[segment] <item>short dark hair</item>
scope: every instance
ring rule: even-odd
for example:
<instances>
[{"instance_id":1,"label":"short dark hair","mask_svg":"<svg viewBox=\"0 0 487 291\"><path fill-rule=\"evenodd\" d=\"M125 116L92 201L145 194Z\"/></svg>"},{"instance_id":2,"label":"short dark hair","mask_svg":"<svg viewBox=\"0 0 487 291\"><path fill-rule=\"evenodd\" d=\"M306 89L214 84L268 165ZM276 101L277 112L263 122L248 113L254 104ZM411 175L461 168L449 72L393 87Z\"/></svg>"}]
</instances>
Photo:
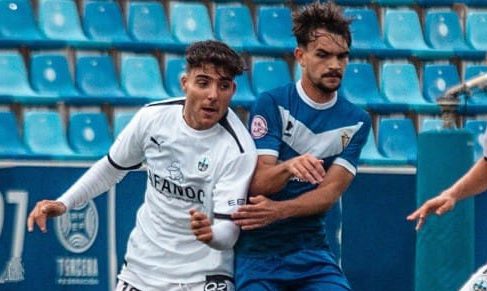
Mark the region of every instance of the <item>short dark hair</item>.
<instances>
[{"instance_id":1,"label":"short dark hair","mask_svg":"<svg viewBox=\"0 0 487 291\"><path fill-rule=\"evenodd\" d=\"M232 78L243 73L245 69L245 64L241 56L223 42L211 40L204 41L199 41L194 43L187 47L185 55L187 64L187 72L195 68L200 68L208 64L212 64L216 67L221 69Z\"/></svg>"},{"instance_id":2,"label":"short dark hair","mask_svg":"<svg viewBox=\"0 0 487 291\"><path fill-rule=\"evenodd\" d=\"M349 25L350 27L351 20L345 17L341 8L332 2L321 3L317 1L303 7L293 13L293 32L296 38L298 45L305 46L310 42L316 39L314 33L316 29L322 28L328 31L328 32L342 36L346 41L349 47L351 44L351 35Z\"/></svg>"}]
</instances>

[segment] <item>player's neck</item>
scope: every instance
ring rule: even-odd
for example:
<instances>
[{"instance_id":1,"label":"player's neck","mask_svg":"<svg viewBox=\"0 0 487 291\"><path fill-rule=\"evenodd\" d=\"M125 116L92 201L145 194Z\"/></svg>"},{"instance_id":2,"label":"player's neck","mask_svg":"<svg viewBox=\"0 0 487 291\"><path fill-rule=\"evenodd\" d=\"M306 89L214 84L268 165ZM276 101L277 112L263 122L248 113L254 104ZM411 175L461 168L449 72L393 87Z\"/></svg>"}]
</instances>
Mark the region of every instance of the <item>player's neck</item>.
<instances>
[{"instance_id":1,"label":"player's neck","mask_svg":"<svg viewBox=\"0 0 487 291\"><path fill-rule=\"evenodd\" d=\"M313 84L310 80L306 78L302 78L301 83L304 91L311 100L317 103L321 104L326 103L330 101L335 97L336 91L330 92L325 92Z\"/></svg>"}]
</instances>

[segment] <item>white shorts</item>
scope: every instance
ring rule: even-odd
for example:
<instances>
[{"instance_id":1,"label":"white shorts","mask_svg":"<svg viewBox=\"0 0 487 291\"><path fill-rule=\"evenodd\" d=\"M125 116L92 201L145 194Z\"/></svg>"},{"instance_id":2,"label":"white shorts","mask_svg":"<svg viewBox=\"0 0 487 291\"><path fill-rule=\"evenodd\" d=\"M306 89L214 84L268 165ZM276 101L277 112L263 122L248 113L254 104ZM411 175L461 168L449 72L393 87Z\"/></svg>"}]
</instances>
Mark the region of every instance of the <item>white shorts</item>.
<instances>
[{"instance_id":1,"label":"white shorts","mask_svg":"<svg viewBox=\"0 0 487 291\"><path fill-rule=\"evenodd\" d=\"M230 281L225 279L221 280L218 277L220 276L214 276L218 278L216 279L212 276L204 282L199 282L186 284L182 283L168 283L164 286L160 286L161 290L170 291L234 291L235 289L234 284ZM121 280L119 280L116 287L115 291L143 291L134 287L128 283Z\"/></svg>"},{"instance_id":2,"label":"white shorts","mask_svg":"<svg viewBox=\"0 0 487 291\"><path fill-rule=\"evenodd\" d=\"M487 291L487 264L479 268L459 290L460 291Z\"/></svg>"}]
</instances>

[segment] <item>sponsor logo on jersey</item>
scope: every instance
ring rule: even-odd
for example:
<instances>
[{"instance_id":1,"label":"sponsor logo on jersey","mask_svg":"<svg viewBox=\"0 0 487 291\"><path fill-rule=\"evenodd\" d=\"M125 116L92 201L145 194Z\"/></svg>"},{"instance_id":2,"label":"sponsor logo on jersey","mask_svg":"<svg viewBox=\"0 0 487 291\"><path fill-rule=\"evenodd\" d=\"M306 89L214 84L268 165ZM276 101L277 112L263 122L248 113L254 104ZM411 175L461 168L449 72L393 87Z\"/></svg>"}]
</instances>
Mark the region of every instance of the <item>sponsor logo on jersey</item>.
<instances>
[{"instance_id":1,"label":"sponsor logo on jersey","mask_svg":"<svg viewBox=\"0 0 487 291\"><path fill-rule=\"evenodd\" d=\"M292 122L290 121L288 121L286 126L285 131L283 134L285 136L291 137L292 136L291 132L290 132L293 127L294 127Z\"/></svg>"},{"instance_id":2,"label":"sponsor logo on jersey","mask_svg":"<svg viewBox=\"0 0 487 291\"><path fill-rule=\"evenodd\" d=\"M261 115L257 115L252 119L251 126L251 134L254 139L258 139L263 137L267 134L268 130L266 119L262 116Z\"/></svg>"},{"instance_id":3,"label":"sponsor logo on jersey","mask_svg":"<svg viewBox=\"0 0 487 291\"><path fill-rule=\"evenodd\" d=\"M203 157L198 163L198 170L201 172L203 172L207 170L209 165L209 161L208 157Z\"/></svg>"},{"instance_id":4,"label":"sponsor logo on jersey","mask_svg":"<svg viewBox=\"0 0 487 291\"><path fill-rule=\"evenodd\" d=\"M165 142L162 140L158 140L156 137L152 136L150 137L150 141L156 145L157 147L159 152L163 151L162 150L162 144Z\"/></svg>"},{"instance_id":5,"label":"sponsor logo on jersey","mask_svg":"<svg viewBox=\"0 0 487 291\"><path fill-rule=\"evenodd\" d=\"M94 202L91 200L70 210L63 215L56 218L55 227L55 232L59 240L64 248L74 253L82 253L89 249L95 241L97 234L99 221L98 217L98 213Z\"/></svg>"},{"instance_id":6,"label":"sponsor logo on jersey","mask_svg":"<svg viewBox=\"0 0 487 291\"><path fill-rule=\"evenodd\" d=\"M173 161L169 167L167 169L169 173L169 178L172 180L182 183L184 179L183 175L181 171L180 164L178 161Z\"/></svg>"},{"instance_id":7,"label":"sponsor logo on jersey","mask_svg":"<svg viewBox=\"0 0 487 291\"><path fill-rule=\"evenodd\" d=\"M180 186L183 181L183 177L180 168L177 170L171 166L175 165L173 163L167 170L170 172L168 177L164 177L155 173L149 169L148 172L148 178L152 187L157 191L165 196L169 199L175 199L202 204L203 204L205 193L203 189L199 189L191 185L185 186Z\"/></svg>"},{"instance_id":8,"label":"sponsor logo on jersey","mask_svg":"<svg viewBox=\"0 0 487 291\"><path fill-rule=\"evenodd\" d=\"M482 275L478 278L477 278L472 286L472 289L470 290L477 291L487 291L487 277L486 275Z\"/></svg>"}]
</instances>

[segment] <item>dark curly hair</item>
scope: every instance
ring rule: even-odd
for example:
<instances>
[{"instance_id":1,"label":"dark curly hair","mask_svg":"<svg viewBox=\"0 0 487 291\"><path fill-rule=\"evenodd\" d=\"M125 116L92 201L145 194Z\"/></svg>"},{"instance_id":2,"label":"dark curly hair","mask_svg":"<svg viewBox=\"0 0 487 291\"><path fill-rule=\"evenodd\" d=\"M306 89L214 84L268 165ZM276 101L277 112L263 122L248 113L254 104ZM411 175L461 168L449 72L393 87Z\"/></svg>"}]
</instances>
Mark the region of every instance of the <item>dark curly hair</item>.
<instances>
[{"instance_id":1,"label":"dark curly hair","mask_svg":"<svg viewBox=\"0 0 487 291\"><path fill-rule=\"evenodd\" d=\"M200 68L208 64L212 64L216 67L221 69L232 78L243 73L245 69L245 63L239 54L238 54L226 44L222 42L211 40L202 41L196 42L187 47L185 55L187 64L187 72L195 68Z\"/></svg>"},{"instance_id":2,"label":"dark curly hair","mask_svg":"<svg viewBox=\"0 0 487 291\"><path fill-rule=\"evenodd\" d=\"M350 27L351 20L346 18L343 14L342 9L331 1L324 3L316 1L293 13L293 32L299 46L307 46L308 43L316 39L314 32L318 29L322 28L331 33L339 35L344 37L349 47L351 44L351 35L349 25Z\"/></svg>"}]
</instances>

